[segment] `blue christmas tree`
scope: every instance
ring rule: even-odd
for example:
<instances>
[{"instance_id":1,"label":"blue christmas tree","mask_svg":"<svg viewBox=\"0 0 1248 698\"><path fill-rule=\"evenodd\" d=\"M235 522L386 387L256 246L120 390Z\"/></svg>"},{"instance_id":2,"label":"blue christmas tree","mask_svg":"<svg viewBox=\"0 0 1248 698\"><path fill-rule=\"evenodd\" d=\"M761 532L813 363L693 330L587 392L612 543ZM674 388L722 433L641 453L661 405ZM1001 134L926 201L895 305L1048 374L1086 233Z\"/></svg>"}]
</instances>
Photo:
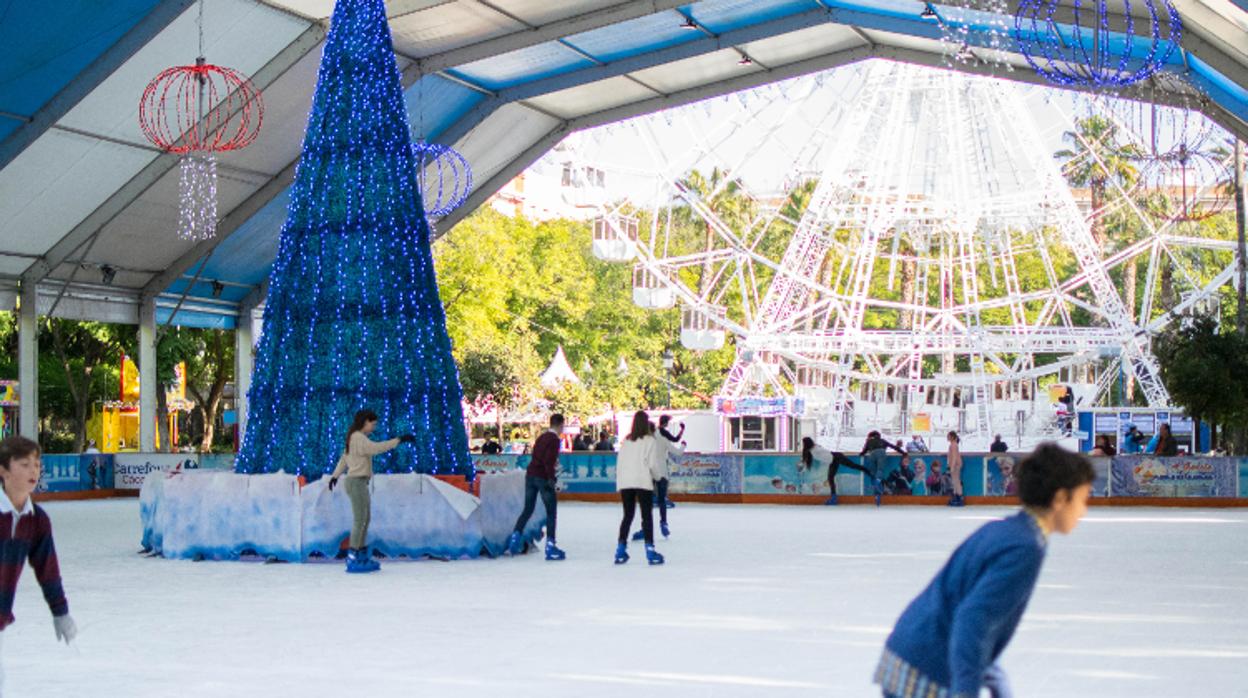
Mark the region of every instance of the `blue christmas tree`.
<instances>
[{"instance_id":1,"label":"blue christmas tree","mask_svg":"<svg viewBox=\"0 0 1248 698\"><path fill-rule=\"evenodd\" d=\"M243 473L288 472L316 478L332 469L344 447L346 430L355 411L372 408L380 417L376 437L413 433L417 441L376 459L379 471L472 474L461 404L461 391L439 295L397 66L382 0L339 0L333 15L288 212L271 278L250 397L251 412L236 470Z\"/></svg>"}]
</instances>

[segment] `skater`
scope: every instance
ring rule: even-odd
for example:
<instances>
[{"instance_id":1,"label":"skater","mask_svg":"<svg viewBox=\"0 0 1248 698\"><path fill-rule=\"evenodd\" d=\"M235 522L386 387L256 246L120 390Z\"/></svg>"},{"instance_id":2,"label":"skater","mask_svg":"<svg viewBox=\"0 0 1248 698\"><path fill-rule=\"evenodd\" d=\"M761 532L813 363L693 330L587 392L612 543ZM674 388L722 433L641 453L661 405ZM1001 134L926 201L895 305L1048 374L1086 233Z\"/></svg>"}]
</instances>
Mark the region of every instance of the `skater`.
<instances>
[{"instance_id":1,"label":"skater","mask_svg":"<svg viewBox=\"0 0 1248 698\"><path fill-rule=\"evenodd\" d=\"M1007 443L1003 441L1001 434L996 434L993 441L990 445L990 452L995 453L1004 453L1008 452L1009 448Z\"/></svg>"},{"instance_id":2,"label":"skater","mask_svg":"<svg viewBox=\"0 0 1248 698\"><path fill-rule=\"evenodd\" d=\"M523 530L535 509L536 499L540 495L547 514L545 556L547 560L565 560L567 554L557 546L556 539L557 505L556 486L558 462L562 432L565 421L562 414L556 413L551 416L549 429L539 436L534 445L525 480L525 505L508 540L508 550L514 556L524 551Z\"/></svg>"},{"instance_id":3,"label":"skater","mask_svg":"<svg viewBox=\"0 0 1248 698\"><path fill-rule=\"evenodd\" d=\"M662 452L660 470L662 476L654 481L654 490L655 502L660 514L660 530L664 538L668 538L670 534L667 518L667 511L670 507L667 498L670 474L669 459L674 456L682 455L685 451L686 443L680 439L684 432L685 427L682 422L678 434L673 435L666 427L670 422L670 416L664 414L660 419L656 443ZM633 533L632 540L643 540L644 530Z\"/></svg>"},{"instance_id":4,"label":"skater","mask_svg":"<svg viewBox=\"0 0 1248 698\"><path fill-rule=\"evenodd\" d=\"M1050 443L1042 444L1018 466L1018 481L1023 510L1012 517L986 524L962 543L928 586L905 609L888 638L874 677L887 698L912 698L932 696L974 697L986 686L993 698L1007 698L1012 695L1004 672L996 663L1022 617L1041 569L1050 532L1069 534L1086 512L1094 470L1085 458Z\"/></svg>"},{"instance_id":5,"label":"skater","mask_svg":"<svg viewBox=\"0 0 1248 698\"><path fill-rule=\"evenodd\" d=\"M1123 438L1122 452L1124 455L1129 454L1139 454L1148 439L1138 428L1135 424L1129 422L1125 424L1126 432Z\"/></svg>"},{"instance_id":6,"label":"skater","mask_svg":"<svg viewBox=\"0 0 1248 698\"><path fill-rule=\"evenodd\" d=\"M835 476L842 465L861 472L866 476L872 476L871 472L866 468L853 462L840 452L831 452L816 445L812 437L803 437L802 443L803 447L800 464L808 470L812 468L816 462L823 463L828 463L827 478L830 491L830 496L823 504L831 506L838 504L838 497Z\"/></svg>"},{"instance_id":7,"label":"skater","mask_svg":"<svg viewBox=\"0 0 1248 698\"><path fill-rule=\"evenodd\" d=\"M911 495L913 491L913 484L915 477L915 472L910 466L910 454L901 457L901 462L898 469L891 472L884 481L883 488L886 493L892 495Z\"/></svg>"},{"instance_id":8,"label":"skater","mask_svg":"<svg viewBox=\"0 0 1248 698\"><path fill-rule=\"evenodd\" d=\"M652 504L653 484L662 474L662 461L667 452L651 432L651 425L646 411L637 411L634 416L629 434L621 443L617 459L616 478L624 512L619 531L615 560L615 565L628 562L627 543L635 509L640 506L647 562L652 565L662 565L666 560L654 549Z\"/></svg>"},{"instance_id":9,"label":"skater","mask_svg":"<svg viewBox=\"0 0 1248 698\"><path fill-rule=\"evenodd\" d=\"M952 494L948 506L959 507L965 506L963 494L962 473L963 462L960 452L960 438L956 432L950 431L947 435L948 444L947 455L947 466L952 485Z\"/></svg>"},{"instance_id":10,"label":"skater","mask_svg":"<svg viewBox=\"0 0 1248 698\"><path fill-rule=\"evenodd\" d=\"M882 438L881 432L872 430L869 434L860 454L863 458L863 464L869 471L873 485L876 507L880 505L882 490L882 482L880 476L889 447L904 456L904 451L896 445Z\"/></svg>"},{"instance_id":11,"label":"skater","mask_svg":"<svg viewBox=\"0 0 1248 698\"><path fill-rule=\"evenodd\" d=\"M911 441L906 444L905 449L907 453L928 453L930 449L923 439L921 435L916 434L912 436Z\"/></svg>"},{"instance_id":12,"label":"skater","mask_svg":"<svg viewBox=\"0 0 1248 698\"><path fill-rule=\"evenodd\" d=\"M31 495L38 485L41 473L41 450L34 441L20 436L12 436L0 441L0 478L4 479L0 500L0 541L4 555L0 565L3 605L0 609L0 633L14 622L12 607L18 581L28 557L52 616L57 641L64 640L68 645L77 636L76 626L68 611L68 604L62 585L50 520L44 509L33 502ZM0 691L3 691L3 670L0 664Z\"/></svg>"},{"instance_id":13,"label":"skater","mask_svg":"<svg viewBox=\"0 0 1248 698\"><path fill-rule=\"evenodd\" d=\"M1158 427L1158 433L1156 437L1156 445L1149 451L1158 456L1178 456L1178 443L1172 433L1169 423L1161 422Z\"/></svg>"},{"instance_id":14,"label":"skater","mask_svg":"<svg viewBox=\"0 0 1248 698\"><path fill-rule=\"evenodd\" d=\"M355 414L347 434L345 448L328 482L329 491L333 491L341 474L346 471L345 489L352 507L353 519L350 537L346 571L350 573L364 573L380 570L380 564L371 558L371 549L367 544L367 535L371 517L370 483L373 472L372 457L396 448L401 443L414 443L415 437L409 433L396 438L377 442L369 438L377 426L378 416L374 411L365 408Z\"/></svg>"}]
</instances>

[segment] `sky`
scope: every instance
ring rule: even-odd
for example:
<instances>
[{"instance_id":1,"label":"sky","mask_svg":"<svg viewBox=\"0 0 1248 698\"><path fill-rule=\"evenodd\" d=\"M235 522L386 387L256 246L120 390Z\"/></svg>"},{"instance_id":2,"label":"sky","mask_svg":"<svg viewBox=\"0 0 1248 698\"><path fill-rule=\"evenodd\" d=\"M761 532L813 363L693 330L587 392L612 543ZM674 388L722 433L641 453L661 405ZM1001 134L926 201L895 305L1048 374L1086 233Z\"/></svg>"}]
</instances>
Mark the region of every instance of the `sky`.
<instances>
[{"instance_id":1,"label":"sky","mask_svg":"<svg viewBox=\"0 0 1248 698\"><path fill-rule=\"evenodd\" d=\"M668 171L682 174L695 166L704 171L716 164L736 172L755 196L773 196L807 173L816 172L835 131L855 106L865 76L887 65L874 61L837 69L577 133L563 143L578 160L606 170L611 199L624 195L640 203L656 199L656 174ZM1112 113L1123 127L1140 134L1141 143L1156 141L1160 150L1169 149L1181 134L1221 134L1221 130L1196 113L1160 108L1154 118L1152 108L1128 101L1105 98L1094 99L1071 92L999 80L1000 88L1020 94L1045 146L1051 153L1067 147L1061 134L1072 129L1072 120L1096 111ZM544 158L546 166L566 160L569 151L553 151ZM913 68L936 76L947 73L931 68ZM966 80L990 80L963 75Z\"/></svg>"}]
</instances>

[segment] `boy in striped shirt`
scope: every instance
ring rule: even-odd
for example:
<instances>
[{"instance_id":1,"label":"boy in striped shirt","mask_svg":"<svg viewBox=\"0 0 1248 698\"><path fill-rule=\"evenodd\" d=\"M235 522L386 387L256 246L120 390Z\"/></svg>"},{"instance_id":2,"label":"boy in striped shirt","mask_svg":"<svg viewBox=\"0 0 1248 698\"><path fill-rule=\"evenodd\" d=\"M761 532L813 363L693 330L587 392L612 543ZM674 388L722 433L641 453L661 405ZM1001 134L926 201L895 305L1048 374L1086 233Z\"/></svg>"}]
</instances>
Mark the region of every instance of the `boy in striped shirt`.
<instances>
[{"instance_id":1,"label":"boy in striped shirt","mask_svg":"<svg viewBox=\"0 0 1248 698\"><path fill-rule=\"evenodd\" d=\"M31 495L38 485L41 473L41 451L36 443L24 437L14 436L0 441L0 477L4 481L0 493L0 640L5 629L14 621L12 608L18 581L28 557L52 614L57 639L70 643L76 635L76 627L68 612L68 604L62 586L50 520L44 509L34 504ZM3 670L0 664L0 688L3 682Z\"/></svg>"}]
</instances>

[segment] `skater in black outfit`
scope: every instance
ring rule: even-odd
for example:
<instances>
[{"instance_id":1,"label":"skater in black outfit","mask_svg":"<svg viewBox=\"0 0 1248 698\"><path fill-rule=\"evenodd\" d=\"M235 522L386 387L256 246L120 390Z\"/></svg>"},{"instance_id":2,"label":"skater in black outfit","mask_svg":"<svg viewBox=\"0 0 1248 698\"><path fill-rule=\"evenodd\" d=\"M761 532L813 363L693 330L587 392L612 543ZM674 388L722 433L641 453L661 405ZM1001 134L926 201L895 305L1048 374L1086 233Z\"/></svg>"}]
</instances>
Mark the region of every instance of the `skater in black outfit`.
<instances>
[{"instance_id":1,"label":"skater in black outfit","mask_svg":"<svg viewBox=\"0 0 1248 698\"><path fill-rule=\"evenodd\" d=\"M816 445L813 439L805 436L802 441L803 446L801 460L802 466L808 470L812 468L816 462L823 463L828 463L827 479L830 490L830 497L825 501L825 505L834 505L838 504L838 498L835 477L840 466L845 466L871 476L870 472L867 468L855 463L840 452L831 452Z\"/></svg>"},{"instance_id":2,"label":"skater in black outfit","mask_svg":"<svg viewBox=\"0 0 1248 698\"><path fill-rule=\"evenodd\" d=\"M875 494L875 502L879 507L882 490L882 482L880 478L880 473L883 468L888 449L892 449L905 456L905 451L896 445L884 439L878 431L871 430L860 454L864 458L863 463L869 470Z\"/></svg>"}]
</instances>

